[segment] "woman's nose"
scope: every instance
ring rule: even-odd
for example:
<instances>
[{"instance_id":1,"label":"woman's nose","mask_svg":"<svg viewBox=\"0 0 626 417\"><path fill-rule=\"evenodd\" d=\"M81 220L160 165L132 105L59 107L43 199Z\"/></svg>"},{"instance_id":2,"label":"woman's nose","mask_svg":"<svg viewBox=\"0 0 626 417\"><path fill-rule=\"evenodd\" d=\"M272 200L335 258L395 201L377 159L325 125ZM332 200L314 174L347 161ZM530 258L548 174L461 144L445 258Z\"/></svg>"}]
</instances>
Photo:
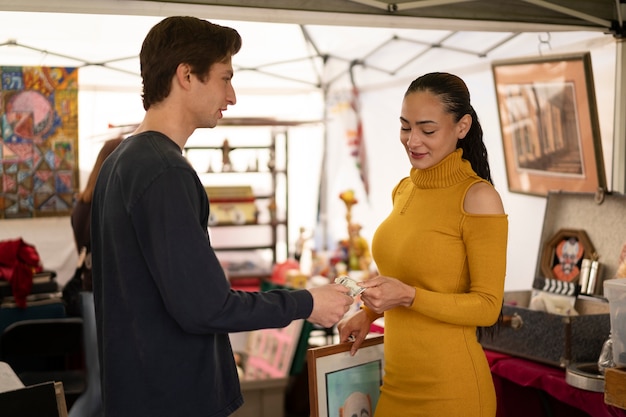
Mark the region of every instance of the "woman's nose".
<instances>
[{"instance_id":1,"label":"woman's nose","mask_svg":"<svg viewBox=\"0 0 626 417\"><path fill-rule=\"evenodd\" d=\"M408 138L406 145L408 148L412 148L419 145L421 142L419 136L416 131L412 130L409 135Z\"/></svg>"}]
</instances>

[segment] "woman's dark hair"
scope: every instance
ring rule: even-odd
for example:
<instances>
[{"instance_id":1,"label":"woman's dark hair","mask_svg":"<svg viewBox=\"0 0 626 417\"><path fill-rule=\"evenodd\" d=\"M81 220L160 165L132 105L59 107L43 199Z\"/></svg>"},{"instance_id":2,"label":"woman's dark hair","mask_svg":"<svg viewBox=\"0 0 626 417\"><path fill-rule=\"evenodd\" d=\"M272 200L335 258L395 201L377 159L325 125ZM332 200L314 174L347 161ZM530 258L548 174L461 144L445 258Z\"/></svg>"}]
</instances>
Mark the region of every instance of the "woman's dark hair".
<instances>
[{"instance_id":1,"label":"woman's dark hair","mask_svg":"<svg viewBox=\"0 0 626 417\"><path fill-rule=\"evenodd\" d=\"M174 16L166 18L154 26L147 35L142 45L140 56L141 75L143 80L143 92L142 96L144 109L148 110L151 105L158 103L170 95L171 81L180 63L189 64L194 74L204 81L212 65L225 60L234 55L240 50L242 42L240 35L235 29L218 25L198 18L185 16Z\"/></svg>"},{"instance_id":2,"label":"woman's dark hair","mask_svg":"<svg viewBox=\"0 0 626 417\"><path fill-rule=\"evenodd\" d=\"M483 132L477 115L470 102L470 93L464 81L456 75L439 72L433 72L422 76L414 80L407 89L405 96L418 91L426 91L438 97L443 104L446 112L453 115L457 123L466 113L472 117L472 125L464 139L457 141L457 148L463 149L463 158L469 161L474 171L485 180L492 183L487 151L483 141ZM491 327L477 327L477 334L479 341L485 336L493 337L498 331L503 320L503 314L501 309L498 321Z\"/></svg>"},{"instance_id":3,"label":"woman's dark hair","mask_svg":"<svg viewBox=\"0 0 626 417\"><path fill-rule=\"evenodd\" d=\"M123 138L122 136L116 138L107 140L103 145L98 154L92 170L89 175L87 183L84 190L79 194L78 199L86 203L91 203L98 175L105 160L117 147L122 142Z\"/></svg>"},{"instance_id":4,"label":"woman's dark hair","mask_svg":"<svg viewBox=\"0 0 626 417\"><path fill-rule=\"evenodd\" d=\"M405 96L415 92L426 91L438 97L444 105L445 111L454 116L456 123L465 115L469 114L472 118L472 125L465 138L457 141L457 148L463 148L463 158L469 161L474 171L482 178L492 183L486 147L483 142L483 132L477 115L470 102L470 93L464 81L456 75L439 72L433 72L421 76L413 81L406 91Z\"/></svg>"}]
</instances>

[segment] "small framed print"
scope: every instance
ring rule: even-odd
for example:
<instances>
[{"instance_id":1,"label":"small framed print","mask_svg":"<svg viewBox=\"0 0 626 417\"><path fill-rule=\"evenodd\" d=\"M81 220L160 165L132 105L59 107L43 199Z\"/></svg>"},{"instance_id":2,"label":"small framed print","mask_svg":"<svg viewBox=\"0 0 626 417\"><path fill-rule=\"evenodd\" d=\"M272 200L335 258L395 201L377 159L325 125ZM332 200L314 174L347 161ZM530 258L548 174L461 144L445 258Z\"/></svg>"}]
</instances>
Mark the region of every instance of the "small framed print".
<instances>
[{"instance_id":1,"label":"small framed print","mask_svg":"<svg viewBox=\"0 0 626 417\"><path fill-rule=\"evenodd\" d=\"M360 416L365 415L373 416L380 394L380 389L384 372L384 347L383 340L384 336L380 335L365 340L354 356L350 355L351 342L337 344L309 349L307 353L311 417L335 417L356 415Z\"/></svg>"},{"instance_id":2,"label":"small framed print","mask_svg":"<svg viewBox=\"0 0 626 417\"><path fill-rule=\"evenodd\" d=\"M545 277L567 282L577 282L580 274L582 261L585 258L591 259L596 257L595 250L589 238L584 230L570 229L561 229L548 241L544 245L542 252L541 263L541 269L542 273Z\"/></svg>"}]
</instances>

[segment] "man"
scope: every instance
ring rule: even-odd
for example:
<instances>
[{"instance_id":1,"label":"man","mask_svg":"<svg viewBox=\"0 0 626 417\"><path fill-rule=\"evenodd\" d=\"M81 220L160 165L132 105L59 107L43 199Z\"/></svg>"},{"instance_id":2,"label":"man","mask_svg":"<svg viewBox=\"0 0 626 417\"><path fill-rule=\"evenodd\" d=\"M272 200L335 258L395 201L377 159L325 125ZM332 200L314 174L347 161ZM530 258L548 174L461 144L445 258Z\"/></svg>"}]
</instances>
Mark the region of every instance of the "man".
<instances>
[{"instance_id":1,"label":"man","mask_svg":"<svg viewBox=\"0 0 626 417\"><path fill-rule=\"evenodd\" d=\"M92 227L93 275L104 410L105 417L178 416L228 416L243 403L228 333L285 326L295 319L305 319L328 328L344 315L352 302L347 289L335 284L310 290L249 293L232 290L213 250L207 233L209 205L204 189L196 173L182 156L184 145L195 128L215 128L225 109L236 102L231 57L241 48L241 38L235 30L192 17L168 17L152 28L143 43L140 55L145 117L132 136L126 139L106 161L98 178L93 200Z\"/></svg>"}]
</instances>

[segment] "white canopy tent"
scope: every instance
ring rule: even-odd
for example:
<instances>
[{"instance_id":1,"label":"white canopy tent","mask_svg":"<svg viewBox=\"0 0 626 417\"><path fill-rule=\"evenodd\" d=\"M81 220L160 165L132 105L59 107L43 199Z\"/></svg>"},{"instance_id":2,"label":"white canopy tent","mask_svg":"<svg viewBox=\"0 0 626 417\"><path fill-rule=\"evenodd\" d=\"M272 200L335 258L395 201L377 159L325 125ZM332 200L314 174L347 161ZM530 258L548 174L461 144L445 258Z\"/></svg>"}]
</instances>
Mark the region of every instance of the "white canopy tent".
<instances>
[{"instance_id":1,"label":"white canopy tent","mask_svg":"<svg viewBox=\"0 0 626 417\"><path fill-rule=\"evenodd\" d=\"M314 126L312 135L304 133L302 147L294 150L295 162L309 178L297 179L305 190L295 189L293 197L315 207L321 160L320 150L336 142L331 107L356 83L363 104L362 115L370 162L371 189L368 203L356 206L354 216L365 224L364 233L368 238L389 208L391 186L408 172L402 150L396 145L397 113L402 93L412 78L425 72L442 70L459 73L467 80L484 127L489 128L488 144L497 186L509 211L511 224L509 288L527 287L535 264L517 254L516 248L524 247L534 255L543 215L544 199L508 193L489 69L492 61L517 57L585 50L599 51L594 61L595 78L610 86L597 89L605 153L613 172L612 190L623 191L626 153L624 121L612 115L623 113L622 95L614 92L623 85L621 27L621 5L614 1L569 1L511 0L498 2L433 0L392 3L393 14L382 1L235 1L174 3L162 1L93 0L89 1L0 0L0 65L80 66L81 113L80 118L81 170L90 170L100 140L111 135L108 124L121 125L136 123L142 115L137 55L145 33L164 16L178 14L194 15L238 28L245 42L242 50L234 59L236 71L234 82L240 100L230 111L228 115L327 121L328 132ZM327 212L340 219L328 227L340 230L344 212L335 192L359 180L355 174L336 170L325 194L328 199ZM9 221L1 226L0 238L22 226ZM338 156L331 152L326 158L326 170L336 168ZM295 219L291 224L310 226L313 208L306 219ZM514 18L517 11L524 19Z\"/></svg>"}]
</instances>

